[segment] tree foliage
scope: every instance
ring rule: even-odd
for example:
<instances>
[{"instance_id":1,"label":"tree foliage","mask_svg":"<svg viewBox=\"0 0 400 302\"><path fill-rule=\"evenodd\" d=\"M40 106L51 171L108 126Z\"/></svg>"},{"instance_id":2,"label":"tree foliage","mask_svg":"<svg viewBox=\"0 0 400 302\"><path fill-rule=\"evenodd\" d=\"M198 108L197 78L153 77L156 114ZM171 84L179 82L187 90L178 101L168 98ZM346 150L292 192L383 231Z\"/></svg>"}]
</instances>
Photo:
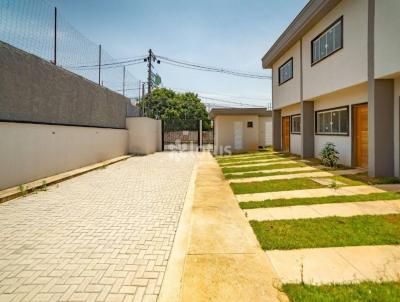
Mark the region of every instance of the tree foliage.
<instances>
[{"instance_id":1,"label":"tree foliage","mask_svg":"<svg viewBox=\"0 0 400 302\"><path fill-rule=\"evenodd\" d=\"M143 110L145 108L148 117L164 119L192 119L197 120L204 119L208 119L208 114L205 106L197 95L189 92L183 93L178 93L166 88L156 88L151 92L151 97L147 96L144 100L138 103L139 108Z\"/></svg>"}]
</instances>

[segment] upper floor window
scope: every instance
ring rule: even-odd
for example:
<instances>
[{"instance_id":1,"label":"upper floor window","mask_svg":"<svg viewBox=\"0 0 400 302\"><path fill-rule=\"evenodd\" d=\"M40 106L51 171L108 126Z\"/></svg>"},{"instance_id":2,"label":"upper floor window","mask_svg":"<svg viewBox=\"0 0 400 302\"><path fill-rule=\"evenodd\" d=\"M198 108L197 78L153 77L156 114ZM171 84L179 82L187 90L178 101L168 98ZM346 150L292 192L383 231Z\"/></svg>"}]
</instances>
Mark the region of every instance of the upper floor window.
<instances>
[{"instance_id":1,"label":"upper floor window","mask_svg":"<svg viewBox=\"0 0 400 302\"><path fill-rule=\"evenodd\" d=\"M336 21L323 32L318 36L311 42L312 46L312 65L318 62L332 54L343 47L343 17Z\"/></svg>"},{"instance_id":2,"label":"upper floor window","mask_svg":"<svg viewBox=\"0 0 400 302\"><path fill-rule=\"evenodd\" d=\"M301 130L301 115L295 115L291 117L291 133L294 134L300 134Z\"/></svg>"},{"instance_id":3,"label":"upper floor window","mask_svg":"<svg viewBox=\"0 0 400 302\"><path fill-rule=\"evenodd\" d=\"M283 84L284 83L293 78L293 58L291 58L279 67L279 85Z\"/></svg>"},{"instance_id":4,"label":"upper floor window","mask_svg":"<svg viewBox=\"0 0 400 302\"><path fill-rule=\"evenodd\" d=\"M342 107L342 108L320 111L316 112L316 134L341 135L349 135L349 111L348 107Z\"/></svg>"}]
</instances>

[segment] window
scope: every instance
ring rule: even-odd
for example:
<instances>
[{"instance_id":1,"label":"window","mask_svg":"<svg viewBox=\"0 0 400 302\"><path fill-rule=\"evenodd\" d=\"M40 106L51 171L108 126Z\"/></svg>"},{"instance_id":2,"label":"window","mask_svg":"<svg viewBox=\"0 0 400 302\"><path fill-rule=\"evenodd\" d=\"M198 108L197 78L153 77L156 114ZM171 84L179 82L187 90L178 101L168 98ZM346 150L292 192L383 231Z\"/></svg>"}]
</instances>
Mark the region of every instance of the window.
<instances>
[{"instance_id":1,"label":"window","mask_svg":"<svg viewBox=\"0 0 400 302\"><path fill-rule=\"evenodd\" d=\"M301 130L301 115L295 115L291 117L291 133L294 134L300 134Z\"/></svg>"},{"instance_id":2,"label":"window","mask_svg":"<svg viewBox=\"0 0 400 302\"><path fill-rule=\"evenodd\" d=\"M342 17L313 40L311 43L312 49L312 65L320 61L343 47L343 17Z\"/></svg>"},{"instance_id":3,"label":"window","mask_svg":"<svg viewBox=\"0 0 400 302\"><path fill-rule=\"evenodd\" d=\"M251 121L247 122L247 128L253 128L253 123L254 122Z\"/></svg>"},{"instance_id":4,"label":"window","mask_svg":"<svg viewBox=\"0 0 400 302\"><path fill-rule=\"evenodd\" d=\"M293 78L293 58L290 58L289 60L279 67L279 85L280 85L288 81Z\"/></svg>"},{"instance_id":5,"label":"window","mask_svg":"<svg viewBox=\"0 0 400 302\"><path fill-rule=\"evenodd\" d=\"M341 108L316 112L316 134L341 135L349 135L349 118L348 107L343 107Z\"/></svg>"}]
</instances>

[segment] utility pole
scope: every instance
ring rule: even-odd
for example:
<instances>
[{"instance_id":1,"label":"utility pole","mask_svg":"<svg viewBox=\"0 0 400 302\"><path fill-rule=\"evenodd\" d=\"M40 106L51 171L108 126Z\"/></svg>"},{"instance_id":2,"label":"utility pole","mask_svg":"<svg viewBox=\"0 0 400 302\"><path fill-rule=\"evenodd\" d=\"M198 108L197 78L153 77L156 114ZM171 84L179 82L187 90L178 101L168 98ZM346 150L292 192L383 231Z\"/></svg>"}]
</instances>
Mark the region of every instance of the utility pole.
<instances>
[{"instance_id":1,"label":"utility pole","mask_svg":"<svg viewBox=\"0 0 400 302\"><path fill-rule=\"evenodd\" d=\"M138 95L138 101L142 100L141 99L141 81L139 80Z\"/></svg>"},{"instance_id":2,"label":"utility pole","mask_svg":"<svg viewBox=\"0 0 400 302\"><path fill-rule=\"evenodd\" d=\"M101 43L99 46L99 62L98 77L99 85L101 85Z\"/></svg>"},{"instance_id":3,"label":"utility pole","mask_svg":"<svg viewBox=\"0 0 400 302\"><path fill-rule=\"evenodd\" d=\"M125 72L125 66L123 66L123 96L125 96L125 74L126 70Z\"/></svg>"},{"instance_id":4,"label":"utility pole","mask_svg":"<svg viewBox=\"0 0 400 302\"><path fill-rule=\"evenodd\" d=\"M148 96L150 97L153 84L152 74L153 76L152 69L152 63L155 62L158 64L160 64L160 60L158 60L154 54L151 49L149 49L148 56L148 57L143 60L149 64L147 64L148 70L147 83L148 87L147 92Z\"/></svg>"},{"instance_id":5,"label":"utility pole","mask_svg":"<svg viewBox=\"0 0 400 302\"><path fill-rule=\"evenodd\" d=\"M57 65L57 7L54 7L54 57L53 64L56 65Z\"/></svg>"},{"instance_id":6,"label":"utility pole","mask_svg":"<svg viewBox=\"0 0 400 302\"><path fill-rule=\"evenodd\" d=\"M145 84L143 81L142 86L142 113L144 117L145 115L146 110L145 112L146 105L145 100Z\"/></svg>"},{"instance_id":7,"label":"utility pole","mask_svg":"<svg viewBox=\"0 0 400 302\"><path fill-rule=\"evenodd\" d=\"M148 91L148 95L150 95L152 86L152 64L153 54L151 49L149 49L148 62Z\"/></svg>"}]
</instances>

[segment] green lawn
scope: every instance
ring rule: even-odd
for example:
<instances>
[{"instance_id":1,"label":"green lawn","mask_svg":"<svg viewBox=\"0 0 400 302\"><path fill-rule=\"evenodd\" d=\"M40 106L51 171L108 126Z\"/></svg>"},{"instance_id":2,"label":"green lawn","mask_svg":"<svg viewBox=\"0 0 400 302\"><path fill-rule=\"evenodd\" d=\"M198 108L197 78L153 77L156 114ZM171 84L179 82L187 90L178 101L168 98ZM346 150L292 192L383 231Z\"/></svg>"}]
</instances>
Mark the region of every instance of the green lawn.
<instances>
[{"instance_id":1,"label":"green lawn","mask_svg":"<svg viewBox=\"0 0 400 302\"><path fill-rule=\"evenodd\" d=\"M225 173L244 172L248 172L264 170L280 169L287 168L302 167L306 166L302 163L297 163L293 162L295 163L285 164L278 164L280 163L274 164L257 166L245 167L230 168L228 167L222 167L222 172Z\"/></svg>"},{"instance_id":2,"label":"green lawn","mask_svg":"<svg viewBox=\"0 0 400 302\"><path fill-rule=\"evenodd\" d=\"M308 219L287 220L265 221L249 221L263 249L268 250L280 249L284 250L306 248L329 247L352 246L369 245L400 244L400 214L390 215L369 216L371 215L348 217L331 217Z\"/></svg>"},{"instance_id":3,"label":"green lawn","mask_svg":"<svg viewBox=\"0 0 400 302\"><path fill-rule=\"evenodd\" d=\"M368 201L385 200L400 200L400 192L384 192L382 193L375 193L362 195L340 196L331 196L323 197L305 198L283 199L270 200L247 202L241 202L239 206L243 209L263 208L274 207L280 207L300 205L307 205L318 204L333 203L356 202Z\"/></svg>"},{"instance_id":4,"label":"green lawn","mask_svg":"<svg viewBox=\"0 0 400 302\"><path fill-rule=\"evenodd\" d=\"M243 183L232 183L230 184L234 194L246 194L251 193L270 192L283 191L296 190L313 189L325 187L315 182L309 178L296 178L298 179L278 180L274 180L257 182Z\"/></svg>"},{"instance_id":5,"label":"green lawn","mask_svg":"<svg viewBox=\"0 0 400 302\"><path fill-rule=\"evenodd\" d=\"M400 282L386 282L382 283L368 282L364 282L357 284L337 284L316 286L314 285L290 284L284 284L283 289L286 293L292 302L378 302L395 302L400 301Z\"/></svg>"},{"instance_id":6,"label":"green lawn","mask_svg":"<svg viewBox=\"0 0 400 302\"><path fill-rule=\"evenodd\" d=\"M319 170L306 170L302 171L298 171L288 172L281 171L283 172L273 172L267 173L269 172L250 172L239 174L226 174L225 177L227 179L237 179L254 177L271 176L281 175L298 174L303 173L307 173L322 172Z\"/></svg>"}]
</instances>

